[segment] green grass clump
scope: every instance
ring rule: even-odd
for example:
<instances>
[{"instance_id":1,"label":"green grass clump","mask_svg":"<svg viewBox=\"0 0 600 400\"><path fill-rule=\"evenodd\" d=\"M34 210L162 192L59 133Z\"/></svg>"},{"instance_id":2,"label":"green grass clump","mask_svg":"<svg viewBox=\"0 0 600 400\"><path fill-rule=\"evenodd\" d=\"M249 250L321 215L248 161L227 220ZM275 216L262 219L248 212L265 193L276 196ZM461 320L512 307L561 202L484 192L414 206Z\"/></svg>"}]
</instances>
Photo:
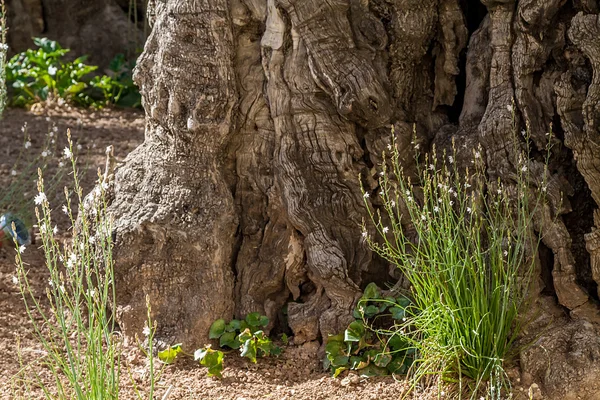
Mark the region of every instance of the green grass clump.
<instances>
[{"instance_id":1,"label":"green grass clump","mask_svg":"<svg viewBox=\"0 0 600 400\"><path fill-rule=\"evenodd\" d=\"M454 162L455 157L444 154L443 161L437 162L435 152L420 169L416 183L405 175L399 161L399 151L392 140L391 158L385 160L380 177L382 208L374 212L367 200L369 194L365 192L365 202L380 239L374 240L364 227L364 235L371 248L381 256L398 266L410 283L414 310L408 313L404 325L399 328L411 333L405 335L418 352L411 374L415 386L426 377L436 375L447 381L459 382L460 392L468 381L474 397L478 391L485 389L491 398L499 398L502 387L508 383L503 367L514 352L514 342L520 332L519 313L528 298L534 259L540 240L533 232L532 216L542 200L541 196L530 198L527 154L522 154L518 172L511 182L505 185L498 181L488 181L480 150L473 151L473 169L459 169Z\"/></svg>"}]
</instances>

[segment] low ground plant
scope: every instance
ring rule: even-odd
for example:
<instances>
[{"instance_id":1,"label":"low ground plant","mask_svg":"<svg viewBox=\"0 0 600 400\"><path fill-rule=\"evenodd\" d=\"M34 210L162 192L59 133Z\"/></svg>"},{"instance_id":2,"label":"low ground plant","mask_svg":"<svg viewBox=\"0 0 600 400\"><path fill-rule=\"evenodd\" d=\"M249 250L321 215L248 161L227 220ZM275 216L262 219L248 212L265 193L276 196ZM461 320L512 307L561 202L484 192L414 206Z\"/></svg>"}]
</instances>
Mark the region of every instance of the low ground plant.
<instances>
[{"instance_id":1,"label":"low ground plant","mask_svg":"<svg viewBox=\"0 0 600 400\"><path fill-rule=\"evenodd\" d=\"M379 180L382 207L375 211L366 200L370 193L365 193L365 202L377 234L374 238L365 225L363 236L373 250L399 268L410 283L410 296L416 312L408 313L398 329L405 331L403 338L416 349L415 362L410 371L414 387L433 375L458 384L460 393L467 384L474 397L484 389L488 398L500 398L502 388L508 383L503 368L515 351L514 343L522 328L518 316L528 298L534 259L528 255L537 253L539 238L533 234L533 215L543 199L541 195L531 196L527 151L521 153L519 169L512 182L488 181L480 150L474 150L472 167L460 169L454 162L455 155L442 154L441 160L433 153L420 168L416 181L405 175L400 163L400 153L393 140L389 154L385 155Z\"/></svg>"},{"instance_id":2,"label":"low ground plant","mask_svg":"<svg viewBox=\"0 0 600 400\"><path fill-rule=\"evenodd\" d=\"M219 349L213 349L211 345L207 345L195 351L193 356L195 360L208 369L208 376L222 378L223 362L226 352L235 350L239 350L241 356L247 358L253 363L257 363L257 358L281 355L282 349L274 344L270 338L265 334L263 329L269 324L269 318L259 313L255 312L249 314L242 320L234 319L228 323L223 319L216 320L210 327L209 334L210 339L219 340ZM181 355L185 355L182 349L182 344L176 344L162 351L158 352L158 356L161 361L167 364L174 362ZM287 336L283 335L282 342L287 343Z\"/></svg>"},{"instance_id":3,"label":"low ground plant","mask_svg":"<svg viewBox=\"0 0 600 400\"><path fill-rule=\"evenodd\" d=\"M353 313L355 319L342 334L329 336L325 350L324 368L329 369L334 377L347 370L357 371L359 375L364 377L379 376L391 374L406 374L413 364L416 350L407 338L406 328L401 328L409 315L415 311L409 298L405 296L397 294L393 296L389 293L385 295L374 283L370 283L366 288Z\"/></svg>"}]
</instances>

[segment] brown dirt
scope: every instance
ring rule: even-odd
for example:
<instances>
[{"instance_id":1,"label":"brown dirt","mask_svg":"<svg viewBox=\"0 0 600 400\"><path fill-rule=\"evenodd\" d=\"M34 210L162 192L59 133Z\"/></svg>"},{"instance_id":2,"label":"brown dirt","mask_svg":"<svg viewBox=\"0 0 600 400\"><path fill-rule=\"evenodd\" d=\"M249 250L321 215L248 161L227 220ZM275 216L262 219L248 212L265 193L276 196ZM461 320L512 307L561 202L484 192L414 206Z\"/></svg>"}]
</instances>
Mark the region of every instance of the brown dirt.
<instances>
[{"instance_id":1,"label":"brown dirt","mask_svg":"<svg viewBox=\"0 0 600 400\"><path fill-rule=\"evenodd\" d=\"M205 369L189 359L183 359L165 368L157 387L157 399L170 389L169 400L182 399L399 399L406 388L406 383L389 377L367 380L354 375L333 379L323 371L317 356L318 343L308 343L302 346L287 346L280 357L260 360L255 366L233 353L226 356L222 380L207 378ZM30 152L41 152L48 134L54 123L58 128L56 150L49 156L49 167L46 177L56 172L61 150L65 145L64 131L71 127L74 141L82 146L78 158L86 173L82 183L87 192L93 187L96 169L104 165L106 145L114 145L116 158L121 160L143 140L143 114L135 111L107 111L89 112L71 109L40 109L37 114L23 110L9 109L0 123L0 185L8 183L13 160L23 146L21 127L26 120L32 144ZM32 325L27 315L18 288L11 282L14 275L14 250L0 247L0 355L0 399L14 398L13 383L21 367L17 354L19 349L25 364L38 360L43 352L36 340ZM124 355L123 364L127 371L122 398L126 399L135 398L131 379L143 388L147 381L147 361L137 348L129 348ZM44 264L43 252L38 246L32 245L24 252L24 259L30 266L30 278L37 295L43 300L48 277ZM59 228L67 226L66 217L57 211L55 220ZM48 200L55 208L60 209L60 194ZM419 393L414 398L437 398L436 394ZM524 388L517 388L517 392L525 393ZM33 209L33 199L26 198L30 202Z\"/></svg>"}]
</instances>

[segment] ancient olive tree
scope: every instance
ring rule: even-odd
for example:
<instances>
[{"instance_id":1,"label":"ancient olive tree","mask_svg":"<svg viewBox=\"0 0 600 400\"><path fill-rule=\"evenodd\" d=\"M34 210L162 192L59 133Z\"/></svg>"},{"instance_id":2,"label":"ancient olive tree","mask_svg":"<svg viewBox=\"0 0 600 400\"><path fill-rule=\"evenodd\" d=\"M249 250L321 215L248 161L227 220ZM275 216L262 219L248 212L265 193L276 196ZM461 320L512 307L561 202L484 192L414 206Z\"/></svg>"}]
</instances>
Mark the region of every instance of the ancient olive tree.
<instances>
[{"instance_id":1,"label":"ancient olive tree","mask_svg":"<svg viewBox=\"0 0 600 400\"><path fill-rule=\"evenodd\" d=\"M118 321L126 334L141 333L145 322L145 295L150 296L160 339L192 346L204 344L210 324L217 318L229 318L255 311L269 315L273 326L290 327L297 343L320 339L345 327L362 287L370 282L396 282L395 269L372 255L361 238L361 224L365 213L358 175L376 207L378 203L377 170L394 126L406 171L415 171L414 153L457 146L457 162L468 166L475 148L481 145L489 177L510 186L523 162L512 143L515 133L523 145L528 139L535 150L525 164L531 173L530 190L548 192L547 202L537 213L532 231L543 239L538 266L539 281L533 329L555 319L549 340L569 345L556 348L554 360L568 356L581 372L600 356L598 289L600 275L600 137L600 4L594 0L170 0L153 0L147 7L152 30L134 76L142 91L146 116L146 139L115 173L111 210L116 222ZM552 384L575 367L547 367L546 355L540 363L535 346L523 354L522 365ZM550 140L554 141L548 171L541 155Z\"/></svg>"}]
</instances>

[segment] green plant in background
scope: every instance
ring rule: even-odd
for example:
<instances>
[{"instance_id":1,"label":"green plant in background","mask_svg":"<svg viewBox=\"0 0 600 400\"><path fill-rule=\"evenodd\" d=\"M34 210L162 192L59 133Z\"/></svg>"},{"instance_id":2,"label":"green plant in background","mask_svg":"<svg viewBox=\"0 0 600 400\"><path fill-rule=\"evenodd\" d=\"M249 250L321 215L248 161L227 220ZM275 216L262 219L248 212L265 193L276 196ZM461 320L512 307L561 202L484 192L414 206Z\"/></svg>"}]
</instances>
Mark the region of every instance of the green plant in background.
<instances>
[{"instance_id":1,"label":"green plant in background","mask_svg":"<svg viewBox=\"0 0 600 400\"><path fill-rule=\"evenodd\" d=\"M140 105L139 93L131 78L132 65L126 62L122 55L118 55L110 65L110 75L90 77L99 67L85 64L87 56L81 56L72 61L66 61L65 56L71 51L61 47L57 42L44 38L34 38L34 43L39 49L30 49L11 58L6 66L7 82L11 83L13 90L11 104L17 106L26 106L39 101L54 100L60 99L77 105L86 107L90 106L99 108L108 105L115 105L131 107Z\"/></svg>"},{"instance_id":2,"label":"green plant in background","mask_svg":"<svg viewBox=\"0 0 600 400\"><path fill-rule=\"evenodd\" d=\"M363 235L372 249L386 259L398 266L411 284L410 295L418 312L406 314L404 337L416 351L415 364L411 370L414 386L424 377L436 374L447 380L457 381L462 389L463 377L470 377L473 396L485 386L490 398L499 398L502 387L508 383L502 366L514 352L513 344L521 329L517 315L527 299L535 260L528 254L536 254L540 239L533 233L533 215L544 199L541 194L534 198L530 197L528 153L521 153L519 169L509 189L500 182L487 181L480 150L473 152L475 170L458 170L453 157L445 155L440 166L435 155L421 168L416 185L403 173L396 144L392 138L390 168L385 157L380 178L382 212L371 209L365 193L365 203L380 240L373 240L365 226ZM404 226L410 226L416 235L408 237Z\"/></svg>"},{"instance_id":3,"label":"green plant in background","mask_svg":"<svg viewBox=\"0 0 600 400\"><path fill-rule=\"evenodd\" d=\"M7 103L6 71L6 63L8 48L6 41L7 37L6 36L7 29L6 18L6 9L4 0L0 0L0 120L2 117L2 115Z\"/></svg>"},{"instance_id":4,"label":"green plant in background","mask_svg":"<svg viewBox=\"0 0 600 400\"><path fill-rule=\"evenodd\" d=\"M405 322L408 316L416 311L407 297L403 296L384 296L376 284L370 283L366 288L353 313L355 319L342 334L335 335L328 338L325 350L324 368L331 370L334 377L347 370L357 370L361 376L367 377L394 374L406 374L414 362L415 348L406 337L406 333L409 328Z\"/></svg>"},{"instance_id":5,"label":"green plant in background","mask_svg":"<svg viewBox=\"0 0 600 400\"><path fill-rule=\"evenodd\" d=\"M137 87L133 81L132 72L135 65L135 61L128 62L123 54L119 54L110 62L108 75L98 76L94 77L90 82L90 86L101 91L104 99L106 100L107 105L115 105L123 107L141 107L141 96Z\"/></svg>"},{"instance_id":6,"label":"green plant in background","mask_svg":"<svg viewBox=\"0 0 600 400\"><path fill-rule=\"evenodd\" d=\"M97 67L84 64L86 56L80 57L71 62L64 60L65 55L69 53L70 49L64 49L55 41L44 38L34 38L33 40L38 49L30 49L25 52L16 55L7 63L7 81L12 83L14 93L11 103L16 106L24 106L32 103L49 99L62 99L79 105L88 106L94 104L94 100L86 92L88 85L84 79L89 74L97 69Z\"/></svg>"}]
</instances>

